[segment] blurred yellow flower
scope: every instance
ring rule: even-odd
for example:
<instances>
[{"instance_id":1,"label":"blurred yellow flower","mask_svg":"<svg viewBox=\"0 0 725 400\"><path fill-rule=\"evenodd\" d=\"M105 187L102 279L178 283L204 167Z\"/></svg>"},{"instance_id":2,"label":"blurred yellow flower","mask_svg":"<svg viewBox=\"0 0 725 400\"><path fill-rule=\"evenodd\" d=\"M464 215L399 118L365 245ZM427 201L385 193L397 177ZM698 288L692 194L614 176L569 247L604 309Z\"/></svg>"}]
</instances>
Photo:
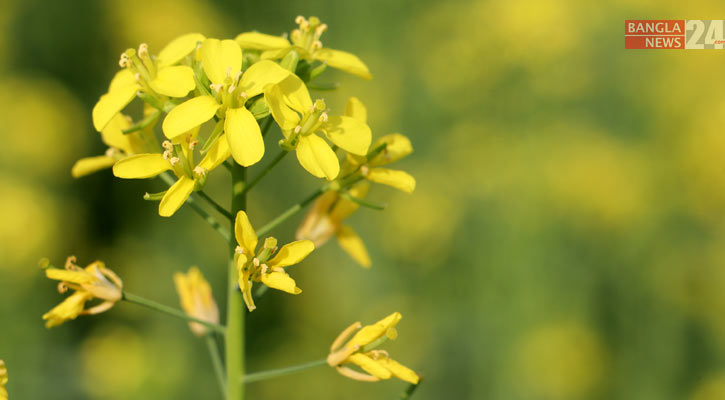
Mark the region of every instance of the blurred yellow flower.
<instances>
[{"instance_id":1,"label":"blurred yellow flower","mask_svg":"<svg viewBox=\"0 0 725 400\"><path fill-rule=\"evenodd\" d=\"M173 277L177 292L179 296L182 308L187 314L195 318L216 324L219 324L219 313L217 305L212 295L211 287L197 267L191 267L187 273L176 272ZM201 337L208 332L208 328L196 322L189 322L190 328L194 334Z\"/></svg>"},{"instance_id":2,"label":"blurred yellow flower","mask_svg":"<svg viewBox=\"0 0 725 400\"><path fill-rule=\"evenodd\" d=\"M252 297L252 281L262 282L269 287L292 294L301 294L301 289L297 287L295 282L283 269L288 266L298 264L316 248L310 240L300 240L285 245L277 252L277 240L271 236L266 239L262 248L256 252L258 238L245 212L239 210L235 222L235 236L238 244L235 255L237 268L239 276L239 285L249 311L253 311L256 307Z\"/></svg>"},{"instance_id":3,"label":"blurred yellow flower","mask_svg":"<svg viewBox=\"0 0 725 400\"><path fill-rule=\"evenodd\" d=\"M93 262L84 269L75 264L76 258L72 256L67 259L64 269L50 267L45 270L46 276L50 279L62 281L58 284L58 290L61 294L72 288L75 292L58 305L42 316L48 328L56 326L68 320L72 320L81 315L94 315L106 311L122 298L122 290L123 284L120 278L112 271L106 268L104 263L100 261ZM85 303L93 299L100 299L101 303L85 310Z\"/></svg>"},{"instance_id":4,"label":"blurred yellow flower","mask_svg":"<svg viewBox=\"0 0 725 400\"><path fill-rule=\"evenodd\" d=\"M310 61L316 60L336 68L365 79L372 78L367 66L355 55L347 52L322 47L322 44L319 39L326 30L328 25L322 24L318 17L312 17L308 20L299 15L295 21L300 28L293 30L290 36L292 43L284 37L264 34L256 32L248 32L238 35L235 39L242 49L260 50L262 59L281 59L290 52L294 50L304 59Z\"/></svg>"},{"instance_id":5,"label":"blurred yellow flower","mask_svg":"<svg viewBox=\"0 0 725 400\"><path fill-rule=\"evenodd\" d=\"M402 317L400 313L395 312L374 324L363 327L360 322L355 322L343 331L335 340L331 346L327 361L329 365L336 368L338 372L344 376L360 381L372 382L393 377L415 384L419 383L419 377L415 372L390 358L386 351L373 349L389 339L394 339L398 336L395 327ZM355 364L369 374L366 374L352 369L342 364ZM356 333L351 339L347 340L355 331Z\"/></svg>"},{"instance_id":6,"label":"blurred yellow flower","mask_svg":"<svg viewBox=\"0 0 725 400\"><path fill-rule=\"evenodd\" d=\"M163 154L157 153L138 154L118 161L113 167L113 172L116 177L127 179L142 179L154 177L171 169L178 179L162 196L159 206L159 216L170 217L183 205L194 190L199 190L204 187L209 172L217 167L229 157L230 153L226 140L217 140L199 163L194 165L194 150L199 143L196 139L198 132L198 126L186 134L175 137L173 141L165 141L162 146L166 149Z\"/></svg>"},{"instance_id":7,"label":"blurred yellow flower","mask_svg":"<svg viewBox=\"0 0 725 400\"><path fill-rule=\"evenodd\" d=\"M399 133L393 133L384 136L377 140L371 147L373 152L382 147L382 150L374 154L363 156L352 154L348 154L343 165L341 175L345 176L359 170L366 179L370 181L387 185L411 194L416 188L416 179L406 172L380 167L400 160L413 152L412 144L407 137ZM346 106L345 115L365 123L367 118L367 111L363 103L355 97L349 97Z\"/></svg>"},{"instance_id":8,"label":"blurred yellow flower","mask_svg":"<svg viewBox=\"0 0 725 400\"><path fill-rule=\"evenodd\" d=\"M5 387L8 381L8 377L7 370L4 360L0 359L0 400L8 400L8 395L7 391Z\"/></svg>"},{"instance_id":9,"label":"blurred yellow flower","mask_svg":"<svg viewBox=\"0 0 725 400\"><path fill-rule=\"evenodd\" d=\"M371 140L371 131L367 124L357 119L347 116L327 116L325 101L318 99L313 103L304 82L295 75L291 75L277 84L268 86L265 90L265 99L272 115L280 127L286 139L281 146L290 149L295 149L298 160L303 167L314 176L331 180L335 179L340 171L339 160L331 147L315 133L320 132L335 145L352 154L363 156L367 153Z\"/></svg>"},{"instance_id":10,"label":"blurred yellow flower","mask_svg":"<svg viewBox=\"0 0 725 400\"><path fill-rule=\"evenodd\" d=\"M306 239L312 241L317 248L323 245L334 235L342 248L356 261L362 266L367 268L371 266L371 261L364 243L357 233L348 225L343 225L343 221L359 208L359 204L342 196L336 191L328 191L317 199L306 215L296 233L296 239L301 240ZM350 188L347 194L355 198L364 198L369 189L369 184L365 182L359 182Z\"/></svg>"}]
</instances>

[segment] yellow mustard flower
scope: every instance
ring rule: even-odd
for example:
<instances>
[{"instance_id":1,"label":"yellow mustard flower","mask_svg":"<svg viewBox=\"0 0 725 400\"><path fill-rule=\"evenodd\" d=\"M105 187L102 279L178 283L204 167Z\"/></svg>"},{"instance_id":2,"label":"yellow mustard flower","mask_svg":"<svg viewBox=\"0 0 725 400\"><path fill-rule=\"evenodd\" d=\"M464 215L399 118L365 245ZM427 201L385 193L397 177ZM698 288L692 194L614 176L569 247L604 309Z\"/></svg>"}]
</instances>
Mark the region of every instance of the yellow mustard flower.
<instances>
[{"instance_id":1,"label":"yellow mustard flower","mask_svg":"<svg viewBox=\"0 0 725 400\"><path fill-rule=\"evenodd\" d=\"M44 270L48 279L59 280L58 291L63 294L69 289L74 289L74 293L41 317L46 321L46 328L57 326L68 320L72 320L81 315L94 315L106 311L122 298L122 292L123 284L120 278L112 271L106 268L104 263L96 260L84 269L75 264L76 258L72 256L67 259L64 270L51 267ZM86 302L94 299L103 300L99 304L89 308L85 308Z\"/></svg>"},{"instance_id":2,"label":"yellow mustard flower","mask_svg":"<svg viewBox=\"0 0 725 400\"><path fill-rule=\"evenodd\" d=\"M92 118L95 129L100 132L112 121L117 114L131 102L138 92L152 97L160 104L165 104L169 97L176 98L184 97L196 86L193 69L185 65L176 65L197 48L198 43L204 40L204 36L198 33L191 33L176 38L164 47L155 59L151 57L146 44L141 44L137 51L133 49L126 50L121 56L119 64L123 69L118 72L112 80L107 93L102 96L92 110Z\"/></svg>"},{"instance_id":3,"label":"yellow mustard flower","mask_svg":"<svg viewBox=\"0 0 725 400\"><path fill-rule=\"evenodd\" d=\"M262 93L265 85L277 83L291 73L273 61L265 60L255 63L242 74L242 50L234 40L206 39L200 49L201 62L204 72L211 82L213 94L193 98L173 108L163 122L162 129L167 138L173 139L217 116L219 120L215 131L221 133L222 126L234 160L240 165L249 166L259 161L264 153L264 143L260 128L254 116L244 105L248 100ZM214 136L210 140L218 140Z\"/></svg>"},{"instance_id":4,"label":"yellow mustard flower","mask_svg":"<svg viewBox=\"0 0 725 400\"><path fill-rule=\"evenodd\" d=\"M217 167L230 156L230 151L226 140L217 140L207 152L198 164L194 165L194 150L198 144L197 137L199 126L183 135L176 136L173 141L165 141L162 145L166 150L162 153L149 153L139 154L117 161L113 167L113 172L116 177L127 179L142 179L154 177L171 169L178 179L162 196L159 206L159 215L166 217L172 216L186 201L193 191L202 189L206 183L208 173Z\"/></svg>"},{"instance_id":5,"label":"yellow mustard flower","mask_svg":"<svg viewBox=\"0 0 725 400\"><path fill-rule=\"evenodd\" d=\"M295 75L291 75L277 84L267 86L264 96L272 116L281 128L286 140L282 143L283 147L296 150L297 159L303 167L314 176L332 180L336 178L340 170L339 160L331 147L315 133L320 132L335 145L350 153L363 156L367 153L371 140L371 131L367 124L354 118L346 116L328 116L325 103L321 98L313 103L304 82Z\"/></svg>"},{"instance_id":6,"label":"yellow mustard flower","mask_svg":"<svg viewBox=\"0 0 725 400\"><path fill-rule=\"evenodd\" d=\"M301 240L306 239L312 241L317 248L323 245L334 235L342 248L356 261L362 266L368 268L372 265L366 248L362 240L352 227L342 222L359 208L359 204L342 196L336 191L328 191L318 198L306 215L296 233L296 239ZM347 193L351 196L358 198L364 198L370 188L368 182L359 182L351 187Z\"/></svg>"},{"instance_id":7,"label":"yellow mustard flower","mask_svg":"<svg viewBox=\"0 0 725 400\"><path fill-rule=\"evenodd\" d=\"M4 360L0 359L0 400L8 400L8 393L5 387L8 381L8 377L7 370Z\"/></svg>"},{"instance_id":8,"label":"yellow mustard flower","mask_svg":"<svg viewBox=\"0 0 725 400\"><path fill-rule=\"evenodd\" d=\"M176 290L179 296L182 308L187 314L195 318L215 324L219 324L219 313L217 305L212 295L211 287L197 267L191 267L187 273L177 272L173 275ZM208 328L196 322L189 322L189 327L195 335L201 337L208 333Z\"/></svg>"},{"instance_id":9,"label":"yellow mustard flower","mask_svg":"<svg viewBox=\"0 0 725 400\"><path fill-rule=\"evenodd\" d=\"M341 176L345 176L358 170L366 180L390 186L407 193L411 193L415 190L416 184L415 178L406 172L382 167L386 165L397 161L411 154L413 150L410 140L405 136L399 133L393 133L381 137L372 144L371 149L375 150L385 145L383 150L371 156L362 156L355 154L348 154L343 164ZM363 103L354 96L347 100L345 115L363 122L367 120L367 112Z\"/></svg>"},{"instance_id":10,"label":"yellow mustard flower","mask_svg":"<svg viewBox=\"0 0 725 400\"><path fill-rule=\"evenodd\" d=\"M252 281L262 282L269 287L292 294L297 294L301 293L294 280L285 272L284 268L299 263L311 253L315 248L314 244L308 240L296 241L285 245L278 251L276 238L270 237L266 238L262 248L257 251L258 238L245 212L239 211L235 220L235 236L238 244L235 255L237 268L239 276L239 285L249 311L253 311L256 307L252 297Z\"/></svg>"},{"instance_id":11,"label":"yellow mustard flower","mask_svg":"<svg viewBox=\"0 0 725 400\"><path fill-rule=\"evenodd\" d=\"M101 131L101 136L103 143L107 145L108 149L104 155L82 158L75 163L72 168L71 173L74 178L85 176L100 170L112 167L115 162L135 154L144 153L148 141L153 135L153 129L156 124L151 124L145 128L139 131L124 134L123 130L130 128L132 124L131 118L121 113L117 113L112 119ZM147 116L149 112L153 112L151 106L146 106L144 111Z\"/></svg>"},{"instance_id":12,"label":"yellow mustard flower","mask_svg":"<svg viewBox=\"0 0 725 400\"><path fill-rule=\"evenodd\" d=\"M416 385L419 381L419 377L415 372L390 358L386 351L373 349L389 339L394 339L398 336L395 327L402 317L400 313L395 312L374 324L363 327L360 322L355 322L343 331L335 340L331 346L327 361L330 366L335 367L340 374L355 380L371 382L387 379L395 377ZM344 364L355 364L368 374L349 368ZM347 340L354 332L355 334L351 339Z\"/></svg>"},{"instance_id":13,"label":"yellow mustard flower","mask_svg":"<svg viewBox=\"0 0 725 400\"><path fill-rule=\"evenodd\" d=\"M310 61L319 61L333 67L368 80L372 78L367 66L355 55L347 52L323 47L320 38L327 28L317 17L312 17L308 20L299 15L294 21L299 25L298 29L293 30L290 36L291 42L286 38L254 32L248 32L238 35L235 39L242 49L261 50L261 59L280 59L293 50L297 52L301 58Z\"/></svg>"}]
</instances>

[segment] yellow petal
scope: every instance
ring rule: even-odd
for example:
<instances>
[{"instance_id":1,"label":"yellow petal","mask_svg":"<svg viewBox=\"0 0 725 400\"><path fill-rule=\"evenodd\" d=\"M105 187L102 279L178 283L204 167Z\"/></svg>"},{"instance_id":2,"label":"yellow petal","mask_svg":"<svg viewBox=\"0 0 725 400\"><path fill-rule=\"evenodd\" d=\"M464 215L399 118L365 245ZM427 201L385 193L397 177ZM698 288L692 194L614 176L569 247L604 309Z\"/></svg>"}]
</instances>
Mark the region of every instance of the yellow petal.
<instances>
[{"instance_id":1,"label":"yellow petal","mask_svg":"<svg viewBox=\"0 0 725 400\"><path fill-rule=\"evenodd\" d=\"M175 64L193 51L199 42L202 42L205 38L201 33L189 33L176 38L169 43L160 51L156 60L159 68Z\"/></svg>"},{"instance_id":2,"label":"yellow petal","mask_svg":"<svg viewBox=\"0 0 725 400\"><path fill-rule=\"evenodd\" d=\"M74 178L77 178L91 174L100 170L112 167L116 161L114 158L105 156L96 156L92 157L83 158L75 162L72 168L71 173Z\"/></svg>"},{"instance_id":3,"label":"yellow petal","mask_svg":"<svg viewBox=\"0 0 725 400\"><path fill-rule=\"evenodd\" d=\"M371 131L367 124L351 117L343 116L332 116L322 127L328 139L341 148L353 154L360 155L366 155L370 145L372 136Z\"/></svg>"},{"instance_id":4,"label":"yellow petal","mask_svg":"<svg viewBox=\"0 0 725 400\"><path fill-rule=\"evenodd\" d=\"M187 95L189 91L195 88L194 73L190 67L186 66L171 66L158 69L157 75L150 83L150 87L155 91L160 94L172 97L183 97Z\"/></svg>"},{"instance_id":5,"label":"yellow petal","mask_svg":"<svg viewBox=\"0 0 725 400\"><path fill-rule=\"evenodd\" d=\"M234 160L239 164L246 167L255 164L263 157L265 149L264 142L259 125L250 111L243 107L227 110L224 128L226 138Z\"/></svg>"},{"instance_id":6,"label":"yellow petal","mask_svg":"<svg viewBox=\"0 0 725 400\"><path fill-rule=\"evenodd\" d=\"M248 258L254 256L258 240L257 236L251 224L247 215L244 211L239 211L235 220L235 236L238 244L245 250L245 254Z\"/></svg>"},{"instance_id":7,"label":"yellow petal","mask_svg":"<svg viewBox=\"0 0 725 400\"><path fill-rule=\"evenodd\" d=\"M171 169L171 164L160 154L152 153L150 154L139 154L118 161L113 167L113 174L117 177L125 179L143 179L156 176L163 172Z\"/></svg>"},{"instance_id":8,"label":"yellow petal","mask_svg":"<svg viewBox=\"0 0 725 400\"><path fill-rule=\"evenodd\" d=\"M362 240L352 228L348 226L343 226L337 234L338 244L356 261L363 267L368 268L371 266L371 260L364 244Z\"/></svg>"},{"instance_id":9,"label":"yellow petal","mask_svg":"<svg viewBox=\"0 0 725 400\"><path fill-rule=\"evenodd\" d=\"M345 112L345 116L351 117L366 124L367 116L367 112L366 108L362 102L356 97L350 97L346 104Z\"/></svg>"},{"instance_id":10,"label":"yellow petal","mask_svg":"<svg viewBox=\"0 0 725 400\"><path fill-rule=\"evenodd\" d=\"M214 169L227 159L231 154L227 141L224 137L219 137L217 140L207 152L204 157L198 165L200 167L206 170L206 171L210 171Z\"/></svg>"},{"instance_id":11,"label":"yellow petal","mask_svg":"<svg viewBox=\"0 0 725 400\"><path fill-rule=\"evenodd\" d=\"M380 166L400 160L413 152L412 144L407 137L399 133L392 133L379 138L372 146L373 149L377 148L384 143L387 145L384 151L372 160L370 160L370 166Z\"/></svg>"},{"instance_id":12,"label":"yellow petal","mask_svg":"<svg viewBox=\"0 0 725 400\"><path fill-rule=\"evenodd\" d=\"M216 84L222 84L224 80L228 75L234 77L237 72L241 70L242 62L242 51L238 44L232 40L221 40L208 38L204 41L200 50L203 68L209 80Z\"/></svg>"},{"instance_id":13,"label":"yellow petal","mask_svg":"<svg viewBox=\"0 0 725 400\"><path fill-rule=\"evenodd\" d=\"M193 191L195 185L194 181L186 176L182 176L178 181L171 186L163 197L159 205L159 215L165 217L170 217L184 204Z\"/></svg>"},{"instance_id":14,"label":"yellow petal","mask_svg":"<svg viewBox=\"0 0 725 400\"><path fill-rule=\"evenodd\" d=\"M399 312L395 312L372 325L368 325L359 330L347 344L347 346L354 348L356 345L362 347L382 337L390 329L396 326L402 317L402 316Z\"/></svg>"},{"instance_id":15,"label":"yellow petal","mask_svg":"<svg viewBox=\"0 0 725 400\"><path fill-rule=\"evenodd\" d=\"M79 284L85 284L92 283L98 279L92 275L84 270L70 270L55 268L49 268L45 270L47 278L62 281Z\"/></svg>"},{"instance_id":16,"label":"yellow petal","mask_svg":"<svg viewBox=\"0 0 725 400\"><path fill-rule=\"evenodd\" d=\"M323 48L314 53L314 58L327 62L329 66L336 68L368 80L372 78L372 77L367 67L358 57L353 54L338 50Z\"/></svg>"},{"instance_id":17,"label":"yellow petal","mask_svg":"<svg viewBox=\"0 0 725 400\"><path fill-rule=\"evenodd\" d=\"M414 384L419 384L419 376L412 370L408 368L394 360L390 358L383 357L383 358L376 360L379 364L390 371L392 375L400 379L408 382Z\"/></svg>"},{"instance_id":18,"label":"yellow petal","mask_svg":"<svg viewBox=\"0 0 725 400\"><path fill-rule=\"evenodd\" d=\"M220 106L212 96L200 96L189 100L173 108L168 114L164 120L162 126L162 130L167 138L172 139L183 134L207 121L213 117Z\"/></svg>"},{"instance_id":19,"label":"yellow petal","mask_svg":"<svg viewBox=\"0 0 725 400\"><path fill-rule=\"evenodd\" d=\"M247 32L238 35L235 40L242 49L263 50L267 50L284 48L290 46L289 41L283 37L264 34L256 32Z\"/></svg>"},{"instance_id":20,"label":"yellow petal","mask_svg":"<svg viewBox=\"0 0 725 400\"><path fill-rule=\"evenodd\" d=\"M313 104L306 86L302 80L294 74L290 74L284 79L278 83L280 89L283 95L285 103L294 110L302 114L309 113Z\"/></svg>"},{"instance_id":21,"label":"yellow petal","mask_svg":"<svg viewBox=\"0 0 725 400\"><path fill-rule=\"evenodd\" d=\"M293 129L300 123L300 116L287 105L284 99L284 95L279 85L269 85L265 90L264 95L265 101L273 117L282 130L284 134Z\"/></svg>"},{"instance_id":22,"label":"yellow petal","mask_svg":"<svg viewBox=\"0 0 725 400\"><path fill-rule=\"evenodd\" d=\"M271 60L283 58L289 51L293 49L293 46L277 49L264 50L260 56L261 60ZM299 51L299 47L295 49Z\"/></svg>"},{"instance_id":23,"label":"yellow petal","mask_svg":"<svg viewBox=\"0 0 725 400\"><path fill-rule=\"evenodd\" d=\"M284 245L272 259L267 262L267 264L270 268L277 267L284 267L297 264L309 255L315 248L314 244L309 240L300 240Z\"/></svg>"},{"instance_id":24,"label":"yellow petal","mask_svg":"<svg viewBox=\"0 0 725 400\"><path fill-rule=\"evenodd\" d=\"M247 69L242 76L238 85L241 91L243 92L250 98L262 93L265 87L270 84L276 84L288 77L291 76L291 72L283 68L278 64L272 61L267 60L263 60L254 64Z\"/></svg>"},{"instance_id":25,"label":"yellow petal","mask_svg":"<svg viewBox=\"0 0 725 400\"><path fill-rule=\"evenodd\" d=\"M305 137L300 137L296 152L298 160L303 167L314 176L331 180L335 179L339 172L339 162L335 154L330 147L324 140L313 134Z\"/></svg>"},{"instance_id":26,"label":"yellow petal","mask_svg":"<svg viewBox=\"0 0 725 400\"><path fill-rule=\"evenodd\" d=\"M68 320L75 319L82 312L86 302L92 298L89 292L82 291L77 291L68 297L62 302L41 317L46 321L45 328L50 328L59 325Z\"/></svg>"},{"instance_id":27,"label":"yellow petal","mask_svg":"<svg viewBox=\"0 0 725 400\"><path fill-rule=\"evenodd\" d=\"M283 272L272 272L265 274L261 274L261 279L264 284L272 288L286 292L292 294L299 294L303 291L297 287L295 282L290 276Z\"/></svg>"},{"instance_id":28,"label":"yellow petal","mask_svg":"<svg viewBox=\"0 0 725 400\"><path fill-rule=\"evenodd\" d=\"M136 82L131 70L125 69L118 72L112 81L109 91L101 97L92 110L92 117L94 126L97 131L102 131L115 115L121 111L124 107L132 101L140 87Z\"/></svg>"},{"instance_id":29,"label":"yellow petal","mask_svg":"<svg viewBox=\"0 0 725 400\"><path fill-rule=\"evenodd\" d=\"M359 208L359 204L350 200L341 197L335 204L330 213L330 217L335 221L341 221L347 218ZM370 185L367 181L361 181L353 186L348 192L352 196L358 198L363 198L367 195Z\"/></svg>"},{"instance_id":30,"label":"yellow petal","mask_svg":"<svg viewBox=\"0 0 725 400\"><path fill-rule=\"evenodd\" d=\"M389 379L392 375L390 371L386 368L379 364L378 361L374 360L366 355L361 353L356 353L351 355L347 360L357 365L365 371L374 376L380 379Z\"/></svg>"},{"instance_id":31,"label":"yellow petal","mask_svg":"<svg viewBox=\"0 0 725 400\"><path fill-rule=\"evenodd\" d=\"M366 178L371 181L391 186L407 193L411 193L415 190L416 184L415 178L403 171L383 168L373 168L369 170Z\"/></svg>"}]
</instances>

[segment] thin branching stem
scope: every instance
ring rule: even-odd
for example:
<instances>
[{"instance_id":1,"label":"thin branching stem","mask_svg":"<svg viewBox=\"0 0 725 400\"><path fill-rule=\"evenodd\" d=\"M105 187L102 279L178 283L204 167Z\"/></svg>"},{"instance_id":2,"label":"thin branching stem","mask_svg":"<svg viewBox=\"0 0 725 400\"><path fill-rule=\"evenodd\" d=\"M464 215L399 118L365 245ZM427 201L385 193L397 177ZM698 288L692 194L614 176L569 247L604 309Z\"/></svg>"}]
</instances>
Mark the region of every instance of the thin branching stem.
<instances>
[{"instance_id":1,"label":"thin branching stem","mask_svg":"<svg viewBox=\"0 0 725 400\"><path fill-rule=\"evenodd\" d=\"M220 325L208 322L191 316L180 310L174 308L142 297L123 290L122 299L131 303L137 304L156 311L192 322L195 322L205 326L208 328L220 333L224 334L226 331L225 327Z\"/></svg>"},{"instance_id":2,"label":"thin branching stem","mask_svg":"<svg viewBox=\"0 0 725 400\"><path fill-rule=\"evenodd\" d=\"M243 376L242 381L245 384L279 377L297 373L313 368L327 364L326 360L322 359L294 366L287 367L271 370L264 371L248 374Z\"/></svg>"},{"instance_id":3,"label":"thin branching stem","mask_svg":"<svg viewBox=\"0 0 725 400\"><path fill-rule=\"evenodd\" d=\"M222 361L220 356L218 344L213 334L206 334L205 339L210 355L219 386L223 395L226 391L225 373Z\"/></svg>"},{"instance_id":4,"label":"thin branching stem","mask_svg":"<svg viewBox=\"0 0 725 400\"><path fill-rule=\"evenodd\" d=\"M232 214L225 208L216 202L216 201L203 191L199 191L194 194L196 194L203 199L210 205L218 212L225 217L231 221L233 217Z\"/></svg>"}]
</instances>

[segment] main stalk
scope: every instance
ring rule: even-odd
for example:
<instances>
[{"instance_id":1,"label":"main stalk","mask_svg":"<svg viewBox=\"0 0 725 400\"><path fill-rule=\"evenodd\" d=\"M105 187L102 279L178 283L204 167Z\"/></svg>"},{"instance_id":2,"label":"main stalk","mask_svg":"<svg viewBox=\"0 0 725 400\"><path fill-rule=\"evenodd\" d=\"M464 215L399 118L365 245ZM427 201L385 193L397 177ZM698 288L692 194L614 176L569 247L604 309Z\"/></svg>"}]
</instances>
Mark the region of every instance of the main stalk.
<instances>
[{"instance_id":1,"label":"main stalk","mask_svg":"<svg viewBox=\"0 0 725 400\"><path fill-rule=\"evenodd\" d=\"M241 292L238 286L238 275L234 259L235 250L237 245L234 233L234 220L231 220L231 226L229 246L228 287L227 310L227 328L225 352L226 366L226 400L243 400L245 396L244 385L239 383L245 371L244 317L246 312ZM239 210L246 210L246 196L244 192L246 181L246 169L235 163L232 168L232 196L231 213L234 219Z\"/></svg>"}]
</instances>

